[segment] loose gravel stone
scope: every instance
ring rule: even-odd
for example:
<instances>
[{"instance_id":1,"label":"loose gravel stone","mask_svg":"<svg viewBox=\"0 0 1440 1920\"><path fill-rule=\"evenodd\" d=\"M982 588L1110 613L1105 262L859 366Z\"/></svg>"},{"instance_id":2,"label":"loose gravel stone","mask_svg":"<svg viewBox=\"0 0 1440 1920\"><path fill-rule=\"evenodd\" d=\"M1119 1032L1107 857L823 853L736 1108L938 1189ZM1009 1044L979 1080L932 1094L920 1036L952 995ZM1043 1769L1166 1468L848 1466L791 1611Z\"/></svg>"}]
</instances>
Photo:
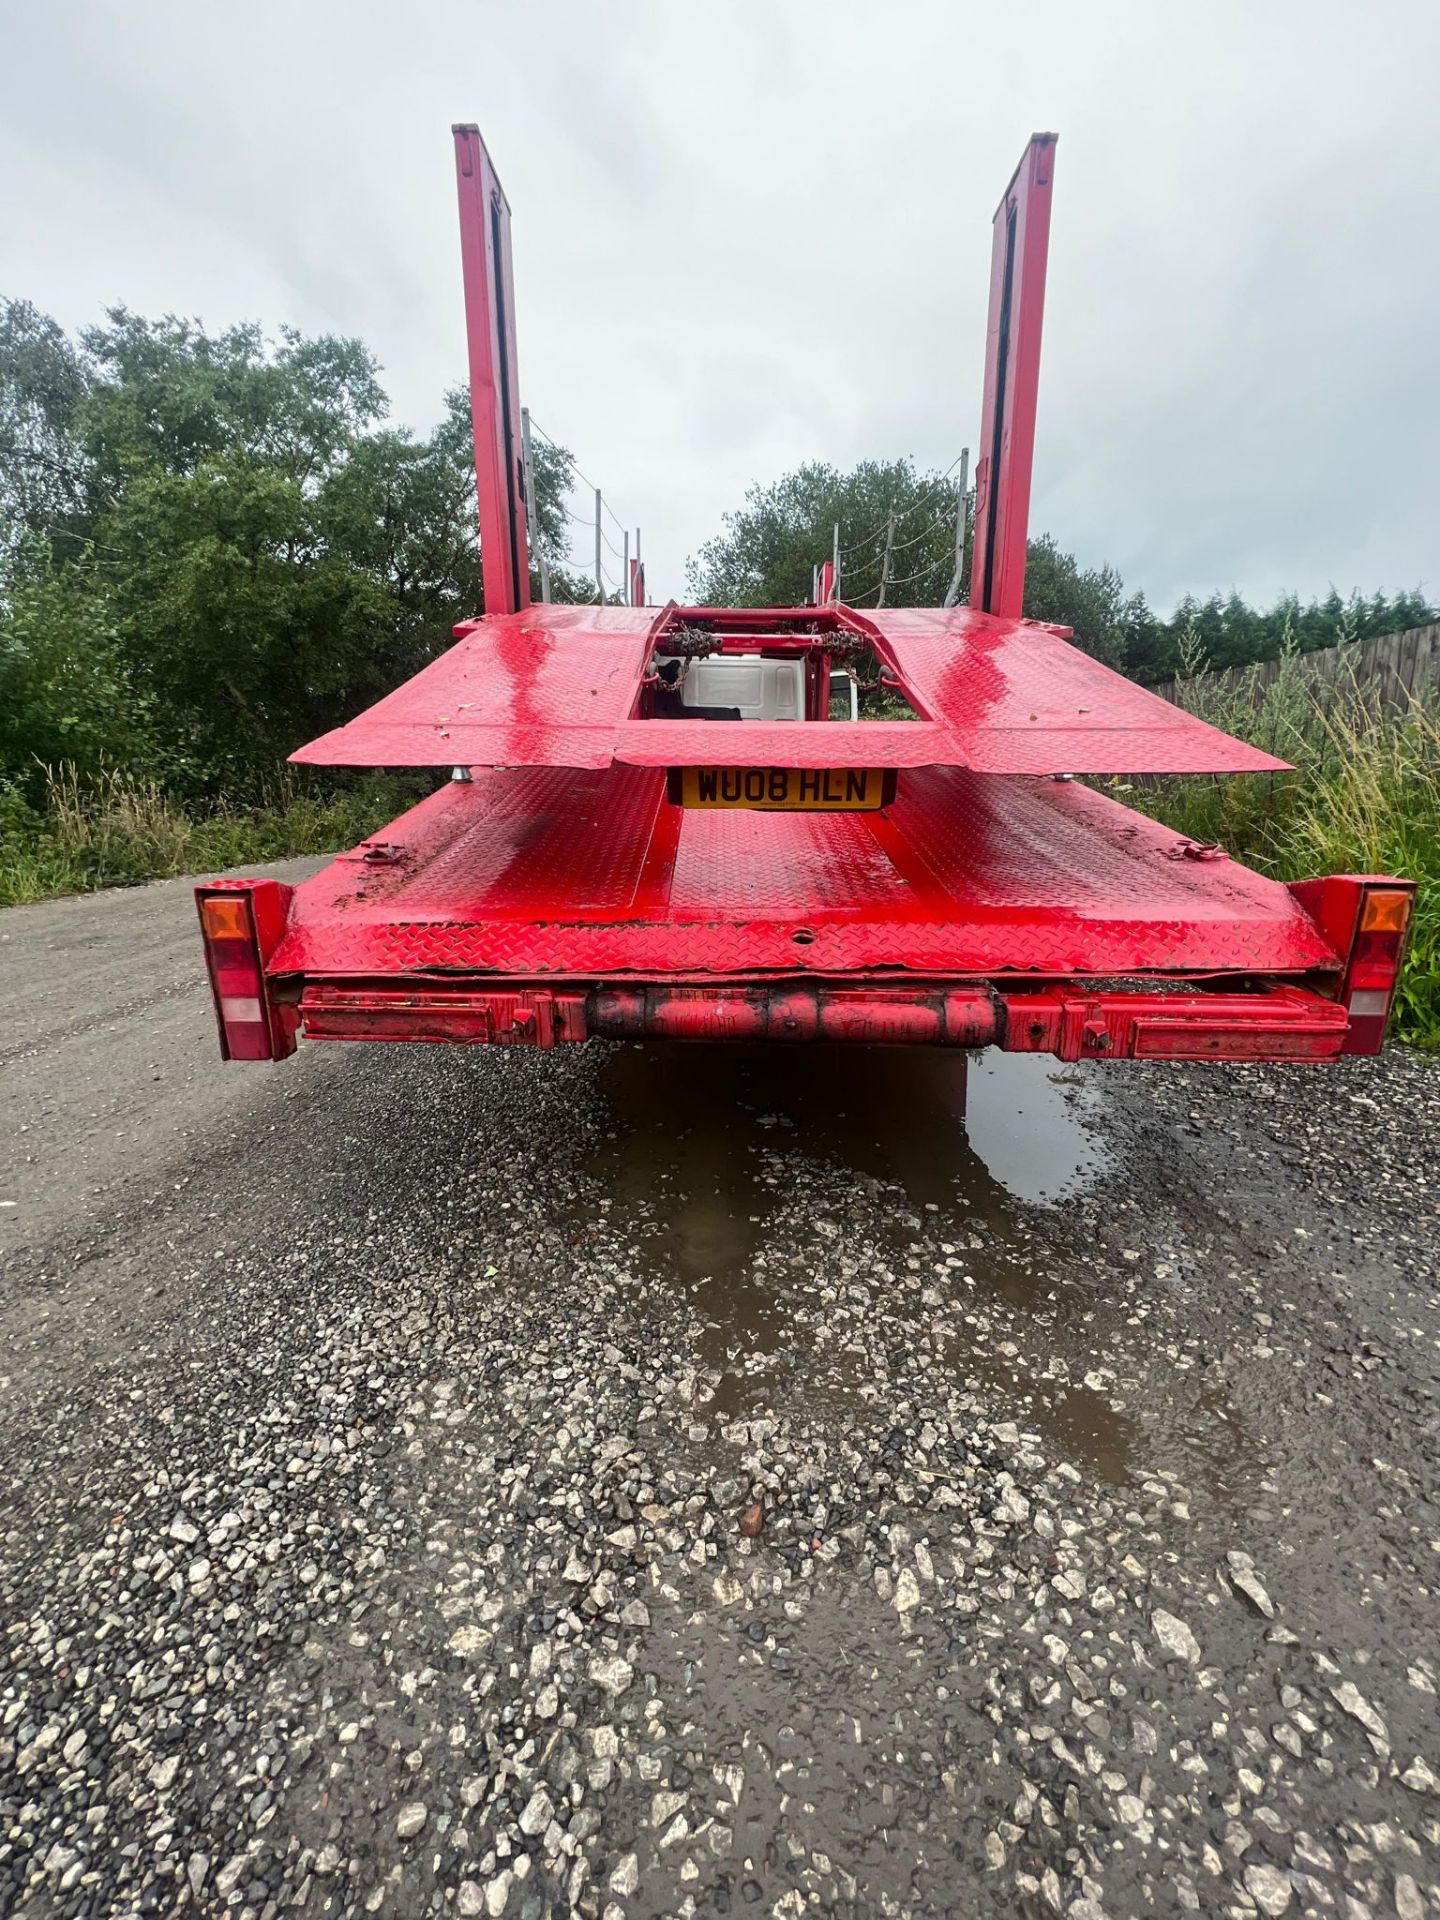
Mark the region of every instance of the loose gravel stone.
<instances>
[{"instance_id":1,"label":"loose gravel stone","mask_svg":"<svg viewBox=\"0 0 1440 1920\"><path fill-rule=\"evenodd\" d=\"M1293 1890L1289 1876L1276 1867L1261 1864L1246 1867L1243 1876L1244 1887L1263 1914L1278 1915L1284 1913L1291 1905Z\"/></svg>"},{"instance_id":2,"label":"loose gravel stone","mask_svg":"<svg viewBox=\"0 0 1440 1920\"><path fill-rule=\"evenodd\" d=\"M632 1896L637 1890L639 1883L638 1856L632 1852L625 1855L617 1864L610 1874L608 1884L612 1891L626 1897Z\"/></svg>"},{"instance_id":3,"label":"loose gravel stone","mask_svg":"<svg viewBox=\"0 0 1440 1920\"><path fill-rule=\"evenodd\" d=\"M1388 1740L1388 1732L1385 1722L1364 1697L1352 1681L1346 1680L1331 1688L1332 1695L1340 1707L1358 1721L1376 1739L1383 1742Z\"/></svg>"},{"instance_id":4,"label":"loose gravel stone","mask_svg":"<svg viewBox=\"0 0 1440 1920\"><path fill-rule=\"evenodd\" d=\"M1198 1665L1202 1657L1200 1646L1189 1626L1174 1614L1162 1608L1152 1611L1151 1622L1156 1639L1166 1656Z\"/></svg>"},{"instance_id":5,"label":"loose gravel stone","mask_svg":"<svg viewBox=\"0 0 1440 1920\"><path fill-rule=\"evenodd\" d=\"M634 1670L629 1662L618 1656L608 1656L591 1660L588 1671L590 1679L611 1698L617 1698L628 1690L634 1679Z\"/></svg>"},{"instance_id":6,"label":"loose gravel stone","mask_svg":"<svg viewBox=\"0 0 1440 1920\"><path fill-rule=\"evenodd\" d=\"M1231 1584L1261 1617L1272 1621L1275 1616L1275 1605L1256 1572L1250 1555L1232 1549L1226 1556L1228 1577Z\"/></svg>"},{"instance_id":7,"label":"loose gravel stone","mask_svg":"<svg viewBox=\"0 0 1440 1920\"><path fill-rule=\"evenodd\" d=\"M554 1816L554 1805L547 1791L542 1787L537 1787L526 1803L518 1821L522 1832L532 1837L542 1834L549 1826Z\"/></svg>"}]
</instances>

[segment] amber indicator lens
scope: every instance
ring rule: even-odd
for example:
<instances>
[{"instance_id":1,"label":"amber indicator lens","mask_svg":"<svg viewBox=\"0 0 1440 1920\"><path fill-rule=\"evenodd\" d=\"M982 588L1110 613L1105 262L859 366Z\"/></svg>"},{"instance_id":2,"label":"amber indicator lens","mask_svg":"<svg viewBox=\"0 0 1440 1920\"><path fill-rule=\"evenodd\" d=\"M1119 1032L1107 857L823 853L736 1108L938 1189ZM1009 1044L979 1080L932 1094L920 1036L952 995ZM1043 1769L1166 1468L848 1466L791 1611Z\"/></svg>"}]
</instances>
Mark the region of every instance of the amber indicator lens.
<instances>
[{"instance_id":1,"label":"amber indicator lens","mask_svg":"<svg viewBox=\"0 0 1440 1920\"><path fill-rule=\"evenodd\" d=\"M203 901L202 908L202 921L205 934L210 939L229 938L250 939L251 933L248 913L243 897L211 897Z\"/></svg>"},{"instance_id":2,"label":"amber indicator lens","mask_svg":"<svg viewBox=\"0 0 1440 1920\"><path fill-rule=\"evenodd\" d=\"M1406 891L1395 889L1374 889L1367 892L1360 917L1360 930L1364 932L1381 932L1402 933L1407 925L1411 906L1411 895Z\"/></svg>"}]
</instances>

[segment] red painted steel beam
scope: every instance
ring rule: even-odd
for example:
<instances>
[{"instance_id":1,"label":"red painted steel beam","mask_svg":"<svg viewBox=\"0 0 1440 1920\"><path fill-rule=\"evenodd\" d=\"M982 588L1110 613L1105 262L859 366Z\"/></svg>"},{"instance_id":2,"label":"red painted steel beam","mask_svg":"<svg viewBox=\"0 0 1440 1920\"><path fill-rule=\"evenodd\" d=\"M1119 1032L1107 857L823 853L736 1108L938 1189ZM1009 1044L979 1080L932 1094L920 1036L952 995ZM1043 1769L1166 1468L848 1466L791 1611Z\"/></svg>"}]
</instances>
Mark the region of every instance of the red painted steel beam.
<instances>
[{"instance_id":1,"label":"red painted steel beam","mask_svg":"<svg viewBox=\"0 0 1440 1920\"><path fill-rule=\"evenodd\" d=\"M1002 993L1004 1024L1003 1050L1052 1054L1065 1061L1120 1059L1335 1060L1345 1050L1349 1021L1345 1007L1308 989L1286 985L1255 993L1122 990L1095 992L1080 982L1037 993Z\"/></svg>"},{"instance_id":2,"label":"red painted steel beam","mask_svg":"<svg viewBox=\"0 0 1440 1920\"><path fill-rule=\"evenodd\" d=\"M869 617L842 606L780 610L664 609L556 605L462 625L459 643L363 714L291 755L299 763L362 766L678 765L682 764L964 766L987 772L1091 774L1278 770L1284 763L1216 729L1100 664L1044 625L999 619L966 608L885 610ZM702 720L642 719L635 709L652 654L675 628L692 623L747 649L811 643L818 634L847 634L866 641L921 719L829 723L822 727L760 721L722 727Z\"/></svg>"},{"instance_id":3,"label":"red painted steel beam","mask_svg":"<svg viewBox=\"0 0 1440 1920\"><path fill-rule=\"evenodd\" d=\"M661 1038L698 1041L838 1041L869 1044L945 1045L973 1048L990 1044L997 1038L997 1006L985 985L889 989L778 985L753 987L703 988L664 986L601 989L590 994L585 1008L589 1032L616 1038Z\"/></svg>"},{"instance_id":4,"label":"red painted steel beam","mask_svg":"<svg viewBox=\"0 0 1440 1920\"><path fill-rule=\"evenodd\" d=\"M368 988L321 982L306 986L299 1006L306 1039L481 1044L550 1048L559 1043L585 1040L584 995L547 989L523 990L475 988L424 989Z\"/></svg>"},{"instance_id":5,"label":"red painted steel beam","mask_svg":"<svg viewBox=\"0 0 1440 1920\"><path fill-rule=\"evenodd\" d=\"M976 471L976 500L970 602L975 609L1017 619L1022 616L1045 283L1056 135L1034 135L995 213L980 447Z\"/></svg>"},{"instance_id":6,"label":"red painted steel beam","mask_svg":"<svg viewBox=\"0 0 1440 1920\"><path fill-rule=\"evenodd\" d=\"M1326 1061L1350 1049L1351 1018L1345 1006L1306 988L1284 985L1253 992L1170 989L1096 990L1079 981L1039 990L1011 991L983 981L897 986L800 982L701 986L649 984L553 989L537 983L356 984L324 980L306 984L298 1007L303 1031L308 1039L509 1045L546 1048L596 1037L705 1043L832 1043L982 1047L1059 1056L1062 1060L1195 1059Z\"/></svg>"},{"instance_id":7,"label":"red painted steel beam","mask_svg":"<svg viewBox=\"0 0 1440 1920\"><path fill-rule=\"evenodd\" d=\"M732 979L751 973L864 976L891 969L958 980L1002 973L1115 976L1144 973L1340 974L1342 957L1286 888L1230 859L1195 860L1172 830L1077 782L1014 779L931 767L900 772L895 802L879 814L714 812L669 806L662 770L476 769L470 783L447 782L375 837L297 887L286 936L270 965L275 972L316 977L459 973L513 977ZM839 722L788 728L808 735L864 731Z\"/></svg>"},{"instance_id":8,"label":"red painted steel beam","mask_svg":"<svg viewBox=\"0 0 1440 1920\"><path fill-rule=\"evenodd\" d=\"M510 209L478 129L472 125L453 126L455 150L485 613L513 613L531 605L510 241Z\"/></svg>"}]
</instances>

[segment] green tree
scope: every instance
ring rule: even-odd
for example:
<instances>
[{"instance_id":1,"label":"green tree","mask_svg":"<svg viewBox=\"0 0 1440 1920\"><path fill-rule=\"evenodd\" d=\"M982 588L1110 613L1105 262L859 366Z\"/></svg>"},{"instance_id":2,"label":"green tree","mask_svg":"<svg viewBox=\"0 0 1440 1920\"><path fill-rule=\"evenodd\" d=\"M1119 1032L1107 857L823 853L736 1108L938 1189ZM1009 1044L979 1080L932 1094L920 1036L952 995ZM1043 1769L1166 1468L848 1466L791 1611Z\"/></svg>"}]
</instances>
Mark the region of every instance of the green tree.
<instances>
[{"instance_id":1,"label":"green tree","mask_svg":"<svg viewBox=\"0 0 1440 1920\"><path fill-rule=\"evenodd\" d=\"M450 392L440 424L426 437L384 424L386 404L373 359L359 342L284 330L275 341L250 324L214 333L174 316L151 322L118 307L76 345L34 308L12 302L0 312L0 486L13 534L0 552L0 687L8 706L0 734L0 776L28 778L36 762L62 756L85 769L117 755L187 796L255 790L294 746L376 699L450 643L455 622L484 610L467 392ZM536 558L542 546L564 580L569 453L548 445L536 451Z\"/></svg>"},{"instance_id":2,"label":"green tree","mask_svg":"<svg viewBox=\"0 0 1440 1920\"><path fill-rule=\"evenodd\" d=\"M855 606L874 606L884 574L887 606L937 604L943 597L953 569L958 487L947 475L919 473L907 459L890 462L864 461L846 474L822 463L807 464L768 487L751 487L740 510L724 516L724 531L706 544L687 569L689 589L698 603L745 606L804 604L811 596L813 567L831 557L835 525L840 525L842 599ZM891 515L895 524L887 569L885 555Z\"/></svg>"},{"instance_id":3,"label":"green tree","mask_svg":"<svg viewBox=\"0 0 1440 1920\"><path fill-rule=\"evenodd\" d=\"M90 388L90 374L84 358L56 323L27 301L0 299L0 557L11 555L26 533L62 544L68 552L79 548L86 477L75 439L75 418Z\"/></svg>"},{"instance_id":4,"label":"green tree","mask_svg":"<svg viewBox=\"0 0 1440 1920\"><path fill-rule=\"evenodd\" d=\"M147 764L153 753L147 704L138 693L104 591L98 590L92 569L83 564L56 565L46 538L28 532L10 553L5 601L0 611L0 787L7 774L33 795L39 791L41 767L67 761L82 766Z\"/></svg>"},{"instance_id":5,"label":"green tree","mask_svg":"<svg viewBox=\"0 0 1440 1920\"><path fill-rule=\"evenodd\" d=\"M1333 586L1324 597L1303 603L1295 593L1281 595L1269 609L1254 608L1233 590L1227 598L1217 593L1202 601L1190 596L1183 597L1168 620L1135 630L1126 659L1126 671L1146 685L1167 680L1197 667L1217 669L1275 659L1291 645L1300 653L1347 644L1436 622L1440 615L1418 588L1390 597L1382 593L1366 598L1355 592L1345 600Z\"/></svg>"},{"instance_id":6,"label":"green tree","mask_svg":"<svg viewBox=\"0 0 1440 1920\"><path fill-rule=\"evenodd\" d=\"M326 335L308 339L292 328L282 328L277 342L268 341L259 325L245 324L212 335L191 321L170 316L151 322L116 306L105 324L85 330L81 341L95 376L78 414L79 436L100 502L113 500L137 468L184 475L207 463L237 454L302 486L315 485L346 458L361 437L388 409L373 357L359 341Z\"/></svg>"},{"instance_id":7,"label":"green tree","mask_svg":"<svg viewBox=\"0 0 1440 1920\"><path fill-rule=\"evenodd\" d=\"M814 565L830 556L836 523L841 531L841 599L857 607L875 607L884 575L886 606L941 605L953 576L958 486L948 475L918 473L908 459L886 463L863 462L846 474L822 464L805 465L768 487L751 488L741 509L724 517L724 532L706 544L689 567L689 587L698 600L721 605L795 605L809 599ZM1127 594L1114 568L1083 569L1047 535L1030 543L1026 595L1028 616L1073 628L1078 643L1113 664L1121 664L1132 641L1148 628L1151 618L1141 595Z\"/></svg>"},{"instance_id":8,"label":"green tree","mask_svg":"<svg viewBox=\"0 0 1440 1920\"><path fill-rule=\"evenodd\" d=\"M1028 542L1024 603L1025 617L1071 628L1075 644L1105 663L1124 671L1132 652L1141 645L1152 623L1142 594L1127 594L1118 571L1108 565L1085 570L1047 534Z\"/></svg>"},{"instance_id":9,"label":"green tree","mask_svg":"<svg viewBox=\"0 0 1440 1920\"><path fill-rule=\"evenodd\" d=\"M875 607L883 577L889 606L940 605L952 576L957 488L948 475L918 474L910 460L861 462L847 473L821 463L808 463L769 485L750 488L740 509L723 517L723 531L704 545L688 567L688 587L695 600L720 605L797 605L809 600L813 568L830 556L837 523L841 548L840 598L855 607ZM1277 658L1291 633L1302 651L1434 622L1440 615L1421 591L1342 600L1336 591L1302 606L1296 595L1284 595L1267 611L1252 606L1236 592L1183 599L1168 619L1159 618L1111 565L1084 566L1047 533L1029 541L1024 605L1026 617L1068 627L1081 648L1147 684L1165 680L1181 670L1181 641L1188 637L1212 667Z\"/></svg>"}]
</instances>

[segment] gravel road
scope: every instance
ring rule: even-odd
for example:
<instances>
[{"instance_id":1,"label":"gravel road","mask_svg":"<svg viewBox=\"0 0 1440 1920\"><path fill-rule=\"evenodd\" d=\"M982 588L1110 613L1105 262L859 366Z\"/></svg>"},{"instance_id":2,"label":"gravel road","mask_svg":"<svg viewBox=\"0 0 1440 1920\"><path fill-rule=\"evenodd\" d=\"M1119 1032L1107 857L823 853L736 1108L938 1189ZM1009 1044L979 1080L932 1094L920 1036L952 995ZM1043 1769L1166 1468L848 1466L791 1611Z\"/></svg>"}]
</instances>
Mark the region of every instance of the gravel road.
<instances>
[{"instance_id":1,"label":"gravel road","mask_svg":"<svg viewBox=\"0 0 1440 1920\"><path fill-rule=\"evenodd\" d=\"M928 1053L309 1048L280 1068L219 1066L184 884L0 913L0 1476L0 1913L42 1916L196 1915L837 1916L1440 1915L1440 1511L1437 1502L1439 1064L1400 1051L1336 1070L1095 1068L984 1057L970 1068Z\"/></svg>"}]
</instances>

